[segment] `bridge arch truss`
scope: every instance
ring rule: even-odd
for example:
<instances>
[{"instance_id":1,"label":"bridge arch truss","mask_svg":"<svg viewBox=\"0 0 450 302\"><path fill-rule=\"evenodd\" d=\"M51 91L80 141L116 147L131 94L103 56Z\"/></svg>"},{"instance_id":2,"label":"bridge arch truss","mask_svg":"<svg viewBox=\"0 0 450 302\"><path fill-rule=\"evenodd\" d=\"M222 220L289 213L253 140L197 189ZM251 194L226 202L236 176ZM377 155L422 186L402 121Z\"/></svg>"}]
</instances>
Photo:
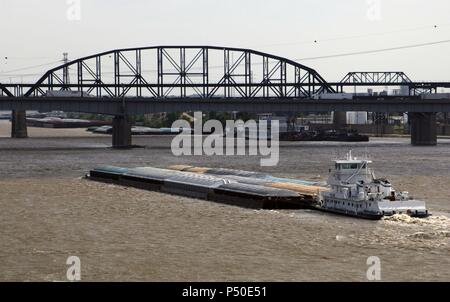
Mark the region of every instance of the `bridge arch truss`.
<instances>
[{"instance_id":1,"label":"bridge arch truss","mask_svg":"<svg viewBox=\"0 0 450 302\"><path fill-rule=\"evenodd\" d=\"M114 97L185 98L190 97L205 98L310 98L317 94L335 91L315 70L291 60L261 52L248 49L201 46L159 46L153 47L114 50L75 60L47 71L28 91L24 92L23 96L47 96L58 91L94 97Z\"/></svg>"}]
</instances>

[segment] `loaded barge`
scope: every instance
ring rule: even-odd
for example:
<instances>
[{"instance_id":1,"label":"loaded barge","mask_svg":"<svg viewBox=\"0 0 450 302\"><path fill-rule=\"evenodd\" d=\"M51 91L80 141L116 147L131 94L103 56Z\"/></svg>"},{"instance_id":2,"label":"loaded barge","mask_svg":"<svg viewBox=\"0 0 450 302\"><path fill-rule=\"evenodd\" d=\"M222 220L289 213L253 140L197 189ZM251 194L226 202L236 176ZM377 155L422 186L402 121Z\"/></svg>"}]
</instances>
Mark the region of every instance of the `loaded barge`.
<instances>
[{"instance_id":1,"label":"loaded barge","mask_svg":"<svg viewBox=\"0 0 450 302\"><path fill-rule=\"evenodd\" d=\"M94 169L87 175L88 179L104 182L117 184L166 193L202 199L249 208L260 209L298 209L311 208L316 201L319 193L327 189L311 182L291 181L272 177L266 174L226 169L211 169L186 166L174 166L167 169L161 169L150 167L130 168L106 167Z\"/></svg>"},{"instance_id":2,"label":"loaded barge","mask_svg":"<svg viewBox=\"0 0 450 302\"><path fill-rule=\"evenodd\" d=\"M391 216L397 214L405 214L414 217L426 217L430 215L424 201L410 199L407 192L402 192L394 190L390 182L382 178L376 178L374 172L369 166L373 162L365 159L358 159L349 153L346 158L334 161L334 168L330 170L330 175L327 183L305 181L296 179L274 177L268 174L228 169L185 166L172 166L167 169L148 167L131 168L109 167L98 168L93 170L87 175L88 179L172 194L202 199L232 205L256 209L312 209L361 218L377 220L385 216Z\"/></svg>"}]
</instances>

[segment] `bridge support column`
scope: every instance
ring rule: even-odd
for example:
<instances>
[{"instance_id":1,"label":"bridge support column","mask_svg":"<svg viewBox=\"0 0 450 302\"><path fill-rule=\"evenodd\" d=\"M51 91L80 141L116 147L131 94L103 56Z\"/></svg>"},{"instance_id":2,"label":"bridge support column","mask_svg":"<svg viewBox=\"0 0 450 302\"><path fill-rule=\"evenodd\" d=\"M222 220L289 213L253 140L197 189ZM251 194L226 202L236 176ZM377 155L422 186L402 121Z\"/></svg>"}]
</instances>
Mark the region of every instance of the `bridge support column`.
<instances>
[{"instance_id":1,"label":"bridge support column","mask_svg":"<svg viewBox=\"0 0 450 302\"><path fill-rule=\"evenodd\" d=\"M375 136L378 137L383 137L386 133L386 129L389 123L389 114L385 113L373 113L373 122L374 128L373 128Z\"/></svg>"},{"instance_id":2,"label":"bridge support column","mask_svg":"<svg viewBox=\"0 0 450 302\"><path fill-rule=\"evenodd\" d=\"M112 139L112 147L117 149L132 148L132 141L131 124L127 116L115 116L113 120Z\"/></svg>"},{"instance_id":3,"label":"bridge support column","mask_svg":"<svg viewBox=\"0 0 450 302\"><path fill-rule=\"evenodd\" d=\"M26 120L26 111L24 110L13 110L12 112L11 125L11 137L14 138L27 138L28 136Z\"/></svg>"},{"instance_id":4,"label":"bridge support column","mask_svg":"<svg viewBox=\"0 0 450 302\"><path fill-rule=\"evenodd\" d=\"M409 113L409 117L411 126L411 141L412 145L419 146L433 146L437 145L437 132L436 117L436 113Z\"/></svg>"},{"instance_id":5,"label":"bridge support column","mask_svg":"<svg viewBox=\"0 0 450 302\"><path fill-rule=\"evenodd\" d=\"M345 112L339 112L335 111L333 114L333 123L336 129L342 129L346 127L347 123L347 113Z\"/></svg>"}]
</instances>

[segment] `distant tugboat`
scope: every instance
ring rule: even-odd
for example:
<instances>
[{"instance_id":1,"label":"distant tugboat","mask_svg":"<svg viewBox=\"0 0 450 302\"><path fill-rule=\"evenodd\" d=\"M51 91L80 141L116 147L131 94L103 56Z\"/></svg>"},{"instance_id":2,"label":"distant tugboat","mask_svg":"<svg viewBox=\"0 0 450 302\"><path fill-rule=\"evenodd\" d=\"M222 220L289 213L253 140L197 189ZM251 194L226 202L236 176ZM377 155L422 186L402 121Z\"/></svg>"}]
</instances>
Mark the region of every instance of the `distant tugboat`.
<instances>
[{"instance_id":1,"label":"distant tugboat","mask_svg":"<svg viewBox=\"0 0 450 302\"><path fill-rule=\"evenodd\" d=\"M353 216L370 219L379 219L385 216L391 216L397 214L405 214L415 217L427 217L429 214L424 201L410 199L407 192L403 192L395 191L390 182L385 179L375 177L374 171L368 167L373 161L354 158L350 150L345 160L335 160L335 165L333 170L331 170L327 183L331 191L321 192L318 201L317 208L324 211Z\"/></svg>"}]
</instances>

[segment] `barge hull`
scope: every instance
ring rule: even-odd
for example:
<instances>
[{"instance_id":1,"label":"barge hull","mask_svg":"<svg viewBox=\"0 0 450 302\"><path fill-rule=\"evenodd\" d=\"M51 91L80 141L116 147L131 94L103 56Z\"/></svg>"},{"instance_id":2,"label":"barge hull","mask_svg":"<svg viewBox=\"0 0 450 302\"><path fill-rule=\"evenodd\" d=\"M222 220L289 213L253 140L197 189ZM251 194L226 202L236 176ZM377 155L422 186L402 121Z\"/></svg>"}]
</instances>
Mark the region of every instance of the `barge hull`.
<instances>
[{"instance_id":1,"label":"barge hull","mask_svg":"<svg viewBox=\"0 0 450 302\"><path fill-rule=\"evenodd\" d=\"M311 209L315 201L310 197L304 196L291 191L257 185L237 183L224 179L218 177L210 176L206 178L199 178L199 175L192 173L180 172L169 170L150 168L161 174L158 175L137 169L130 169L110 167L91 170L86 177L91 180L101 182L131 187L164 193L206 200L223 204L254 209ZM162 176L165 172L168 176ZM185 182L180 181L185 178Z\"/></svg>"}]
</instances>

